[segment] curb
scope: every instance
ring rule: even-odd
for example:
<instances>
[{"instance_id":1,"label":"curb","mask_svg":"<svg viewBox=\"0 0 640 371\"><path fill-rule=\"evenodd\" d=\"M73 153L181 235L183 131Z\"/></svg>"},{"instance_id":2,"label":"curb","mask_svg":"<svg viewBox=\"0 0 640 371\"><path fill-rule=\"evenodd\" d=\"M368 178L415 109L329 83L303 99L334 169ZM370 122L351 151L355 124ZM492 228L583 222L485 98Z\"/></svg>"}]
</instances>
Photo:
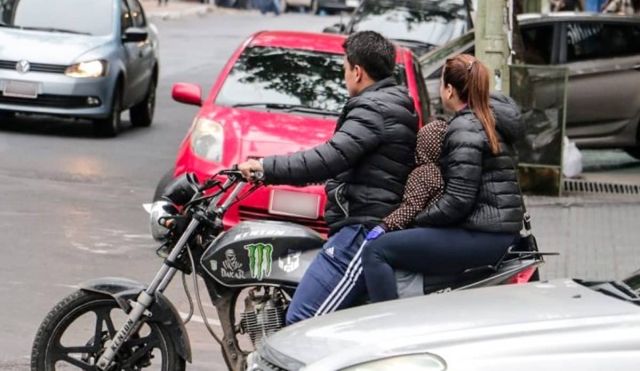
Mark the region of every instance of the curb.
<instances>
[{"instance_id":1,"label":"curb","mask_svg":"<svg viewBox=\"0 0 640 371\"><path fill-rule=\"evenodd\" d=\"M627 205L640 206L640 200L637 196L619 195L582 195L555 197L540 196L524 195L526 207L529 208L548 208L552 207L559 208L585 207L604 206L622 206Z\"/></svg>"},{"instance_id":2,"label":"curb","mask_svg":"<svg viewBox=\"0 0 640 371\"><path fill-rule=\"evenodd\" d=\"M209 13L216 12L217 8L215 6L207 5L198 6L181 10L172 10L162 11L164 10L151 11L147 13L147 18L150 20L173 20L182 18L186 17L197 16L203 16Z\"/></svg>"}]
</instances>

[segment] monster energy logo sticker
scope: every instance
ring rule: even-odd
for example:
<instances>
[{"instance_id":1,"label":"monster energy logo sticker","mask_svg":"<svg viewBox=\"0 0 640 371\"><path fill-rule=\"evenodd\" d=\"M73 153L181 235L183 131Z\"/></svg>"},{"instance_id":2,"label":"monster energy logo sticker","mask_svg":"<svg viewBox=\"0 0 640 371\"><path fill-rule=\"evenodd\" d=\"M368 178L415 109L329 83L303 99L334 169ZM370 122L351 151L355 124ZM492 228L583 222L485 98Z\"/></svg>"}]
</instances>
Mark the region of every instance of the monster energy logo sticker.
<instances>
[{"instance_id":1,"label":"monster energy logo sticker","mask_svg":"<svg viewBox=\"0 0 640 371\"><path fill-rule=\"evenodd\" d=\"M273 247L271 244L266 244L259 243L243 246L248 252L250 273L252 277L260 281L265 277L269 276L271 272Z\"/></svg>"}]
</instances>

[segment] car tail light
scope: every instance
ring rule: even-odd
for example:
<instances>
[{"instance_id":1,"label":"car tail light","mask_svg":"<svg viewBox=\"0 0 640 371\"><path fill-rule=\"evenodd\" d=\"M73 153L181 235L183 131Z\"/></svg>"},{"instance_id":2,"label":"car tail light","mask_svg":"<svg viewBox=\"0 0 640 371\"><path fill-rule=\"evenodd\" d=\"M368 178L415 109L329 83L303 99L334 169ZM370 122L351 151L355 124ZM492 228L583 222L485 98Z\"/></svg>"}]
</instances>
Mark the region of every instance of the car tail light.
<instances>
[{"instance_id":1,"label":"car tail light","mask_svg":"<svg viewBox=\"0 0 640 371\"><path fill-rule=\"evenodd\" d=\"M509 281L509 284L521 284L528 283L535 272L536 268L532 267L525 270L519 273Z\"/></svg>"}]
</instances>

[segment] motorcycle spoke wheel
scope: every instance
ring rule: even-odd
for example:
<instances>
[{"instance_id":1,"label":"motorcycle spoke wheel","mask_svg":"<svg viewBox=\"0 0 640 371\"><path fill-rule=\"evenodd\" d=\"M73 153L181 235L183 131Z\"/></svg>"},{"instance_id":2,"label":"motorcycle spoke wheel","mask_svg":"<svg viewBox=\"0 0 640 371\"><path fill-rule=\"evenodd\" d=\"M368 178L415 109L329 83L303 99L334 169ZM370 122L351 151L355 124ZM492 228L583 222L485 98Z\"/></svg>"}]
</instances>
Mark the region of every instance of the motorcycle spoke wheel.
<instances>
[{"instance_id":1,"label":"motorcycle spoke wheel","mask_svg":"<svg viewBox=\"0 0 640 371\"><path fill-rule=\"evenodd\" d=\"M70 370L80 370L95 371L97 362L100 357L107 342L113 338L124 322L126 315L113 298L101 294L78 291L63 301L52 310L39 329L33 348L31 364L32 370L47 371ZM157 370L165 371L184 370L184 361L177 355L172 341L166 331L156 323L143 323L139 330L122 345L112 364L110 371L120 370L124 371Z\"/></svg>"}]
</instances>

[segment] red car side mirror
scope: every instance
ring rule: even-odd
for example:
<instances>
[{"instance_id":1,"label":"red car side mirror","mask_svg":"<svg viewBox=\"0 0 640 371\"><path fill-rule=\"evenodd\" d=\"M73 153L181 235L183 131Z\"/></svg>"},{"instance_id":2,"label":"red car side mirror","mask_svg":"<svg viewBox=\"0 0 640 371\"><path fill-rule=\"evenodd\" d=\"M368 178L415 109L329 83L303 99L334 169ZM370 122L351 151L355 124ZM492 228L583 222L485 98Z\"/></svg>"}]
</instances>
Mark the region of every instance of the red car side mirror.
<instances>
[{"instance_id":1,"label":"red car side mirror","mask_svg":"<svg viewBox=\"0 0 640 371\"><path fill-rule=\"evenodd\" d=\"M185 83L177 83L173 85L172 92L172 97L175 101L186 104L191 105L202 106L202 94L201 89L198 85Z\"/></svg>"}]
</instances>

